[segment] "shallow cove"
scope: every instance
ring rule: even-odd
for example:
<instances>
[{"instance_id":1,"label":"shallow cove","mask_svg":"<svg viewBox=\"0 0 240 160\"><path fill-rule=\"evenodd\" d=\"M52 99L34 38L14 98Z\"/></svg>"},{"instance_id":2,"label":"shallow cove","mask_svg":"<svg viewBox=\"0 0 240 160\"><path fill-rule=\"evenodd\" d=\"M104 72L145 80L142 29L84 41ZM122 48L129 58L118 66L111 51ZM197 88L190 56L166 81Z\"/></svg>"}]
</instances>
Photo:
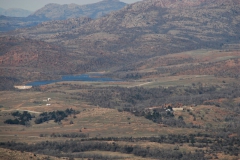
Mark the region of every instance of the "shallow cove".
<instances>
[{"instance_id":1,"label":"shallow cove","mask_svg":"<svg viewBox=\"0 0 240 160\"><path fill-rule=\"evenodd\" d=\"M70 75L62 76L62 79L60 80L53 80L37 81L31 82L26 84L26 86L38 86L45 85L57 82L68 81L83 81L88 82L86 81L93 82L113 82L118 81L120 80L115 80L111 78L107 78L99 77L102 75L98 74L92 74L91 76L88 74L84 74L80 75Z\"/></svg>"}]
</instances>

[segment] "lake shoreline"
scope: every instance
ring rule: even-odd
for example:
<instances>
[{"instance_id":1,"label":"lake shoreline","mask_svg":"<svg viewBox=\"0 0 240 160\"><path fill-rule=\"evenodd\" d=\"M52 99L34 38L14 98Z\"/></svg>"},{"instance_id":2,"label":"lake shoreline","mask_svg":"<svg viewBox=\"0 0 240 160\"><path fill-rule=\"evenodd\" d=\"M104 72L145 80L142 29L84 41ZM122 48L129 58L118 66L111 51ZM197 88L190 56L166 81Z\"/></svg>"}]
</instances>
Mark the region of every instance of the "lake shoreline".
<instances>
[{"instance_id":1,"label":"lake shoreline","mask_svg":"<svg viewBox=\"0 0 240 160\"><path fill-rule=\"evenodd\" d=\"M70 81L74 81L91 82L118 82L122 80L118 80L106 77L103 77L103 74L99 73L85 73L87 74L73 75L63 75L60 80L50 80L36 81L30 82L24 85L27 86L39 86L46 85L58 82Z\"/></svg>"}]
</instances>

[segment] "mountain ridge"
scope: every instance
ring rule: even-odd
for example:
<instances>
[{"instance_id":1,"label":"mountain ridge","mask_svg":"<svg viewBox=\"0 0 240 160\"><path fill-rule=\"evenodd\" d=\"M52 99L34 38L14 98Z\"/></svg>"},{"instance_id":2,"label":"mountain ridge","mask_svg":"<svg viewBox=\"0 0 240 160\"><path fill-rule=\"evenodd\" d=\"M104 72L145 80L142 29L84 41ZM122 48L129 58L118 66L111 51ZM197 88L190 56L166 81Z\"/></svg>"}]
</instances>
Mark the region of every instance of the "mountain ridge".
<instances>
[{"instance_id":1,"label":"mountain ridge","mask_svg":"<svg viewBox=\"0 0 240 160\"><path fill-rule=\"evenodd\" d=\"M33 11L24 10L26 9L15 8L5 9L1 8L0 13L0 15L11 17L25 17L29 16L32 12Z\"/></svg>"},{"instance_id":2,"label":"mountain ridge","mask_svg":"<svg viewBox=\"0 0 240 160\"><path fill-rule=\"evenodd\" d=\"M0 31L3 32L10 31L16 29L30 27L35 26L40 23L43 22L55 20L65 20L69 18L89 17L96 18L103 16L113 11L118 10L126 5L126 3L121 2L117 0L112 0L114 1L103 1L96 3L85 5L68 4L62 5L52 3L48 4L44 7L34 13L33 13L27 17L12 17L0 16Z\"/></svg>"},{"instance_id":3,"label":"mountain ridge","mask_svg":"<svg viewBox=\"0 0 240 160\"><path fill-rule=\"evenodd\" d=\"M114 1L109 0L101 1L96 3L84 5L78 5L73 3L71 4L66 4L62 5L54 3L51 3L46 5L29 16L30 17L36 17L49 20L61 20L69 18L76 18L82 16L84 16L92 18L97 18L102 16L114 10L117 10L122 8L127 4L116 0L112 0Z\"/></svg>"}]
</instances>

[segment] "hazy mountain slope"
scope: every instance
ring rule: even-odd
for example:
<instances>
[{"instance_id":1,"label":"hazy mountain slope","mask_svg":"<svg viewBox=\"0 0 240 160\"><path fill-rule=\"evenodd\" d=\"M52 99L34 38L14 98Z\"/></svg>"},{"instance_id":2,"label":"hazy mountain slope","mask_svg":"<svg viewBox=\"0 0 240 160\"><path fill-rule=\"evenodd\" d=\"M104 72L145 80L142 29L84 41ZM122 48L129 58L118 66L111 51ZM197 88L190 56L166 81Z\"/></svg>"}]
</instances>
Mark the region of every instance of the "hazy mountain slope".
<instances>
[{"instance_id":1,"label":"hazy mountain slope","mask_svg":"<svg viewBox=\"0 0 240 160\"><path fill-rule=\"evenodd\" d=\"M126 4L117 0L105 0L97 3L85 5L69 4L64 5L54 4L48 4L31 15L29 16L31 17L35 17L43 19L54 20L60 20L70 18L74 18L82 16L93 18L97 18L102 16L112 11L122 9Z\"/></svg>"},{"instance_id":2,"label":"hazy mountain slope","mask_svg":"<svg viewBox=\"0 0 240 160\"><path fill-rule=\"evenodd\" d=\"M8 9L4 10L6 9L0 9L0 15L2 15L10 17L25 17L29 16L32 12L33 11L30 11L18 8L12 8Z\"/></svg>"}]
</instances>

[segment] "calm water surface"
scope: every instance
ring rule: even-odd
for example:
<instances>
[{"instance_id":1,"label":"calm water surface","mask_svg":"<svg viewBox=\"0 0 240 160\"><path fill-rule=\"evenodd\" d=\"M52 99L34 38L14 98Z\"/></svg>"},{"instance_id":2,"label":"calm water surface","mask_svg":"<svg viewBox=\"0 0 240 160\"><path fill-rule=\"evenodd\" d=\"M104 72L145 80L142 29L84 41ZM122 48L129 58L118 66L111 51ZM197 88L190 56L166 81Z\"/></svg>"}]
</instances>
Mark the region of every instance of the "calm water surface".
<instances>
[{"instance_id":1,"label":"calm water surface","mask_svg":"<svg viewBox=\"0 0 240 160\"><path fill-rule=\"evenodd\" d=\"M60 80L52 80L40 81L36 81L25 84L28 86L37 86L49 84L57 82L68 81L83 81L87 82L85 81L94 82L111 82L118 81L120 80L115 80L110 78L106 78L100 77L100 74L94 74L90 76L91 75L85 74L81 74L83 75L72 75L62 76L62 79Z\"/></svg>"}]
</instances>

